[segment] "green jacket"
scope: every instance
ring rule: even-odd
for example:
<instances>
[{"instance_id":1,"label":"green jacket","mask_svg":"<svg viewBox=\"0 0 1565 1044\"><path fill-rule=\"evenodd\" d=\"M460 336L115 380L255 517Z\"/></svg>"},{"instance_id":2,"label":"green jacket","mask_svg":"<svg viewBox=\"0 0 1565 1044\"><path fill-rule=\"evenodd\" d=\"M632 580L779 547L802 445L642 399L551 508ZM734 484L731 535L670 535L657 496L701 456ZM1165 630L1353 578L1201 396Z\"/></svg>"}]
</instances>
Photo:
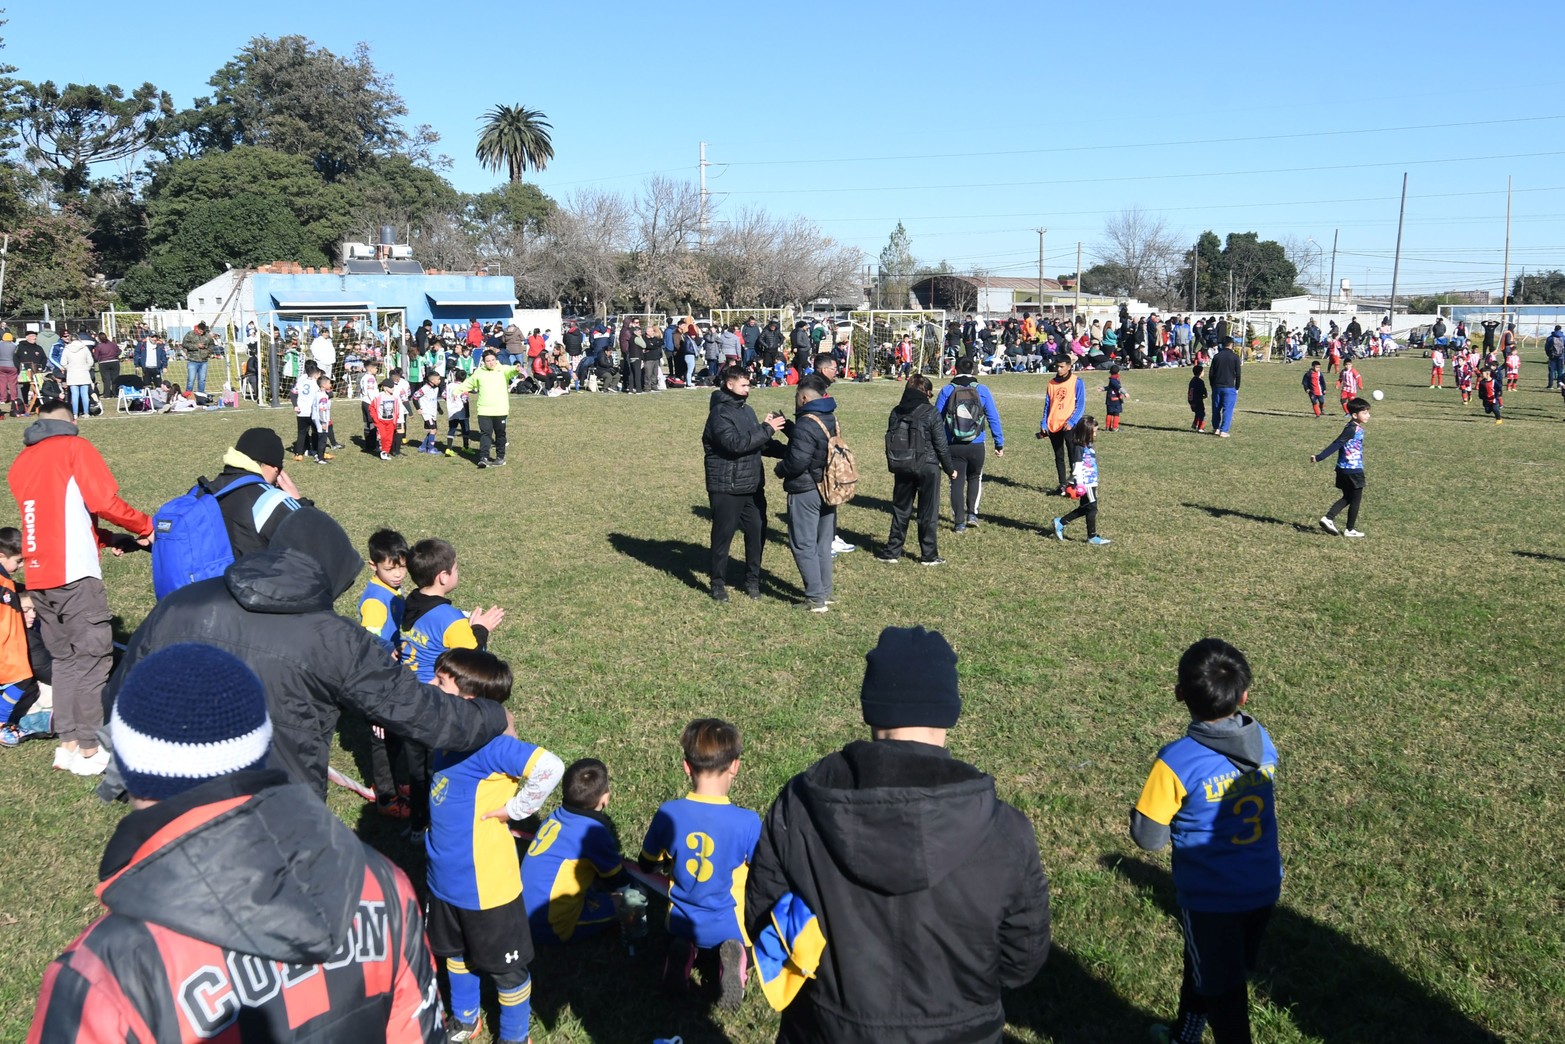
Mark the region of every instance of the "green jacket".
<instances>
[{"instance_id":1,"label":"green jacket","mask_svg":"<svg viewBox=\"0 0 1565 1044\"><path fill-rule=\"evenodd\" d=\"M509 416L509 397L508 388L511 381L522 372L516 367L498 366L492 370L480 366L464 384L470 395L476 393L476 399L470 401L471 412L477 416Z\"/></svg>"},{"instance_id":2,"label":"green jacket","mask_svg":"<svg viewBox=\"0 0 1565 1044\"><path fill-rule=\"evenodd\" d=\"M192 330L182 338L182 346L187 362L206 363L211 357L215 349L215 338L210 334L200 334Z\"/></svg>"}]
</instances>

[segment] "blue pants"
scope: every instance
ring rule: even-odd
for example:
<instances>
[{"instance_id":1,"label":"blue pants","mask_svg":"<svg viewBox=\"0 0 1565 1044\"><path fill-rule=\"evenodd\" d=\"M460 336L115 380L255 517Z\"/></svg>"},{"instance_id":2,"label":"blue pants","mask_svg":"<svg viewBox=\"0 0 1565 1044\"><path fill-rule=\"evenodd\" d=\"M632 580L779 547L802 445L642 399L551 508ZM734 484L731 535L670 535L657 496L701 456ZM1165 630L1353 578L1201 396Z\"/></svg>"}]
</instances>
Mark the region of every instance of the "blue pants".
<instances>
[{"instance_id":1,"label":"blue pants","mask_svg":"<svg viewBox=\"0 0 1565 1044\"><path fill-rule=\"evenodd\" d=\"M1548 360L1547 387L1552 388L1561 382L1562 375L1565 375L1565 359L1557 357Z\"/></svg>"},{"instance_id":2,"label":"blue pants","mask_svg":"<svg viewBox=\"0 0 1565 1044\"><path fill-rule=\"evenodd\" d=\"M1236 388L1229 388L1219 387L1212 390L1215 427L1217 431L1227 432L1231 426L1234 409L1236 405L1238 392Z\"/></svg>"},{"instance_id":3,"label":"blue pants","mask_svg":"<svg viewBox=\"0 0 1565 1044\"><path fill-rule=\"evenodd\" d=\"M208 362L187 362L187 373L188 391L205 393L206 387L206 377Z\"/></svg>"},{"instance_id":4,"label":"blue pants","mask_svg":"<svg viewBox=\"0 0 1565 1044\"><path fill-rule=\"evenodd\" d=\"M84 416L89 413L90 397L90 385L69 385L71 407L73 416Z\"/></svg>"}]
</instances>

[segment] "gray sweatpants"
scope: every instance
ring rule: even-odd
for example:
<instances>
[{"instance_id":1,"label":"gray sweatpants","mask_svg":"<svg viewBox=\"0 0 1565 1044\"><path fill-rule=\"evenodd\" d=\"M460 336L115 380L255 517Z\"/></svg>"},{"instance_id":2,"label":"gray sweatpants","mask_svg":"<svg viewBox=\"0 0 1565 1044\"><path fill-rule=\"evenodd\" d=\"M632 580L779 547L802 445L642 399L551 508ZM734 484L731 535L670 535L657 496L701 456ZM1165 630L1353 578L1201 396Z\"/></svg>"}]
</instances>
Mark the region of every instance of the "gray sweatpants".
<instances>
[{"instance_id":1,"label":"gray sweatpants","mask_svg":"<svg viewBox=\"0 0 1565 1044\"><path fill-rule=\"evenodd\" d=\"M787 512L789 544L802 579L807 600L814 602L825 602L833 597L833 561L831 551L836 525L836 507L822 504L818 490L812 489L805 493L789 493Z\"/></svg>"},{"instance_id":2,"label":"gray sweatpants","mask_svg":"<svg viewBox=\"0 0 1565 1044\"><path fill-rule=\"evenodd\" d=\"M31 591L42 639L53 659L54 728L60 739L94 748L98 746L97 732L103 724L102 694L112 667L113 641L110 611L101 579L87 577L59 587Z\"/></svg>"}]
</instances>

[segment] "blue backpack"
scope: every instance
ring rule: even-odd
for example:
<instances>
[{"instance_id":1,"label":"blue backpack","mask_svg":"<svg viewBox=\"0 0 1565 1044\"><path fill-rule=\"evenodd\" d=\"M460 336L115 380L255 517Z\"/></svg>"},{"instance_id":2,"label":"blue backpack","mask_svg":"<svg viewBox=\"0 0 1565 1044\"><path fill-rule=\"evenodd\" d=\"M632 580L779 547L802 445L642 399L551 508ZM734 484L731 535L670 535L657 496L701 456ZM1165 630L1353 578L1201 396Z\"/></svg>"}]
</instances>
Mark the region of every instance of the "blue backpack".
<instances>
[{"instance_id":1,"label":"blue backpack","mask_svg":"<svg viewBox=\"0 0 1565 1044\"><path fill-rule=\"evenodd\" d=\"M200 478L188 493L173 499L158 509L153 518L155 538L152 547L152 575L155 595L158 600L186 585L221 575L235 559L219 503L223 496L241 488L266 482L260 475L249 474L236 479L215 493L205 478Z\"/></svg>"}]
</instances>

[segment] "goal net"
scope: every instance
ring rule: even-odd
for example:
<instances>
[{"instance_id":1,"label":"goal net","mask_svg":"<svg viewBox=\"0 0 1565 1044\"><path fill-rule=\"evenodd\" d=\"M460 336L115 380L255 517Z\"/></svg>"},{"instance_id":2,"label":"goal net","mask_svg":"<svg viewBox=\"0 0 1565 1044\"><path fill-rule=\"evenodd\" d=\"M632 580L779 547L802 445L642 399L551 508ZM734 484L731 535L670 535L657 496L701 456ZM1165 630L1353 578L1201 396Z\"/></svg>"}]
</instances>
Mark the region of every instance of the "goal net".
<instances>
[{"instance_id":1,"label":"goal net","mask_svg":"<svg viewBox=\"0 0 1565 1044\"><path fill-rule=\"evenodd\" d=\"M850 369L855 372L879 376L892 376L896 369L895 349L905 336L912 345L911 372L940 374L946 315L945 310L864 310L851 312Z\"/></svg>"},{"instance_id":2,"label":"goal net","mask_svg":"<svg viewBox=\"0 0 1565 1044\"><path fill-rule=\"evenodd\" d=\"M792 307L774 308L751 307L749 308L713 308L710 313L710 321L722 328L744 323L750 318L755 318L758 325L764 328L770 321L776 321L784 332L791 330L794 313Z\"/></svg>"}]
</instances>

